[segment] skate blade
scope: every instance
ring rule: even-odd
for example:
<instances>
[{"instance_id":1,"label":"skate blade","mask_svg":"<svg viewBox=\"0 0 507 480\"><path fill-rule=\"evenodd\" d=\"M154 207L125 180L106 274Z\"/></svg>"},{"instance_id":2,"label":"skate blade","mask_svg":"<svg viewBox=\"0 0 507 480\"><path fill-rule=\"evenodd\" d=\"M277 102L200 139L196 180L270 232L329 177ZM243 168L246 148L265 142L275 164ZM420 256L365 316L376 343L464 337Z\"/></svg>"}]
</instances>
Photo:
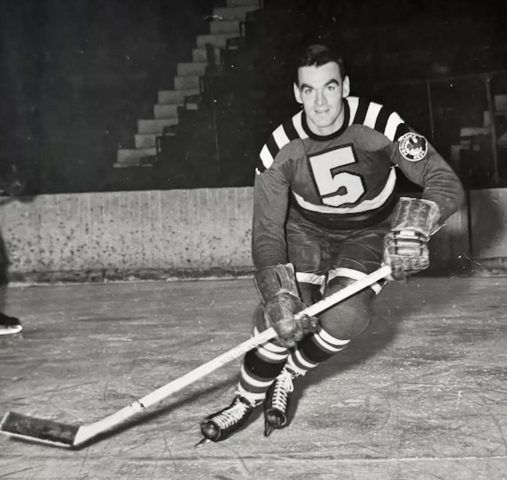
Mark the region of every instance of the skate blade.
<instances>
[{"instance_id":1,"label":"skate blade","mask_svg":"<svg viewBox=\"0 0 507 480\"><path fill-rule=\"evenodd\" d=\"M282 429L287 425L288 421L286 415L279 411L275 413L274 411L270 411L265 413L265 423L264 436L266 437L270 436L274 429Z\"/></svg>"},{"instance_id":2,"label":"skate blade","mask_svg":"<svg viewBox=\"0 0 507 480\"><path fill-rule=\"evenodd\" d=\"M20 325L15 325L11 326L0 326L0 335L9 335L16 334L22 331L22 326Z\"/></svg>"},{"instance_id":3,"label":"skate blade","mask_svg":"<svg viewBox=\"0 0 507 480\"><path fill-rule=\"evenodd\" d=\"M203 437L195 446L195 448L199 448L209 443L211 443L211 440L205 437Z\"/></svg>"},{"instance_id":4,"label":"skate blade","mask_svg":"<svg viewBox=\"0 0 507 480\"><path fill-rule=\"evenodd\" d=\"M266 424L265 426L264 435L265 437L269 437L271 435L274 430L278 430L283 428L286 426L284 425L280 425Z\"/></svg>"}]
</instances>

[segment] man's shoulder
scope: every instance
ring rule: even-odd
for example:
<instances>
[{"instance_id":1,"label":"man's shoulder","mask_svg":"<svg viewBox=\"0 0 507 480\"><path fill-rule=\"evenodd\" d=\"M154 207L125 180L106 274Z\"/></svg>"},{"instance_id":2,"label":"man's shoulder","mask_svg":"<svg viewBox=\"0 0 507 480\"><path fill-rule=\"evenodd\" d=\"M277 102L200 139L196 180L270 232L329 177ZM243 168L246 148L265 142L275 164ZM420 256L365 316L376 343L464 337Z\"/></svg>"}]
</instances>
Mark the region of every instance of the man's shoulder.
<instances>
[{"instance_id":1,"label":"man's shoulder","mask_svg":"<svg viewBox=\"0 0 507 480\"><path fill-rule=\"evenodd\" d=\"M396 141L403 135L409 131L409 127L397 112L377 102L372 101L364 97L357 97L351 96L346 99L350 111L349 120L349 126L358 125L366 127L383 135L390 141Z\"/></svg>"},{"instance_id":2,"label":"man's shoulder","mask_svg":"<svg viewBox=\"0 0 507 480\"><path fill-rule=\"evenodd\" d=\"M302 111L300 111L278 126L271 134L267 140L260 153L261 167L265 169L269 168L275 159L280 153L284 149L289 152L291 148L301 148L296 146L301 144L300 140L308 137L302 125ZM296 145L289 146L295 142ZM288 150L284 148L288 146Z\"/></svg>"},{"instance_id":3,"label":"man's shoulder","mask_svg":"<svg viewBox=\"0 0 507 480\"><path fill-rule=\"evenodd\" d=\"M305 148L303 139L298 138L291 141L283 146L278 153L277 158L282 159L293 158L301 156L305 154Z\"/></svg>"},{"instance_id":4,"label":"man's shoulder","mask_svg":"<svg viewBox=\"0 0 507 480\"><path fill-rule=\"evenodd\" d=\"M305 148L304 143L302 139L298 138L290 141L281 147L278 151L274 157L273 160L268 163L264 163L265 169L275 166L278 168L283 166L287 161L293 160L297 160L305 156Z\"/></svg>"}]
</instances>

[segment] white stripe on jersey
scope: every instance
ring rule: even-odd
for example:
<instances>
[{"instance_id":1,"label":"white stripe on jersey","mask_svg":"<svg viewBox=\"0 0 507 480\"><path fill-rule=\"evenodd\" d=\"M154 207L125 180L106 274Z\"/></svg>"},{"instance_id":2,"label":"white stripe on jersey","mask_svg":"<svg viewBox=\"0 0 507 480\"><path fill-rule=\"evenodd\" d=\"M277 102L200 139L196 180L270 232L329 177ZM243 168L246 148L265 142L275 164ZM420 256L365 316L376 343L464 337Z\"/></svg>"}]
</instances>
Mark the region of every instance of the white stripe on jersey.
<instances>
[{"instance_id":1,"label":"white stripe on jersey","mask_svg":"<svg viewBox=\"0 0 507 480\"><path fill-rule=\"evenodd\" d=\"M384 188L377 197L370 200L366 200L354 207L334 207L322 205L316 205L306 201L300 196L293 192L295 198L299 205L306 210L316 212L328 214L338 214L361 213L377 209L387 201L395 189L396 181L396 176L395 167L393 166L390 173Z\"/></svg>"},{"instance_id":2,"label":"white stripe on jersey","mask_svg":"<svg viewBox=\"0 0 507 480\"><path fill-rule=\"evenodd\" d=\"M381 105L374 102L370 102L363 124L364 125L372 129L375 129L375 124L377 120L379 113L382 108L382 106Z\"/></svg>"},{"instance_id":3,"label":"white stripe on jersey","mask_svg":"<svg viewBox=\"0 0 507 480\"><path fill-rule=\"evenodd\" d=\"M284 129L280 126L273 132L273 136L275 141L277 145L280 150L287 144L290 142L290 141Z\"/></svg>"},{"instance_id":4,"label":"white stripe on jersey","mask_svg":"<svg viewBox=\"0 0 507 480\"><path fill-rule=\"evenodd\" d=\"M272 136L278 148L278 150L275 155L276 156L282 148L290 142L286 132L283 125L278 126L272 134ZM304 139L309 137L304 130L302 124L302 116L303 112L301 111L294 115L291 120L299 138ZM265 169L267 169L273 164L274 159L265 143L259 155Z\"/></svg>"},{"instance_id":5,"label":"white stripe on jersey","mask_svg":"<svg viewBox=\"0 0 507 480\"><path fill-rule=\"evenodd\" d=\"M296 278L297 282L306 283L307 283L320 286L324 283L325 277L324 275L319 275L310 273L300 272L296 272Z\"/></svg>"},{"instance_id":6,"label":"white stripe on jersey","mask_svg":"<svg viewBox=\"0 0 507 480\"><path fill-rule=\"evenodd\" d=\"M390 116L387 122L384 134L389 140L394 141L396 141L395 136L397 129L400 124L404 123L403 119L395 112L393 112Z\"/></svg>"},{"instance_id":7,"label":"white stripe on jersey","mask_svg":"<svg viewBox=\"0 0 507 480\"><path fill-rule=\"evenodd\" d=\"M395 136L398 126L405 122L396 112L392 112L388 119L385 129L383 133L390 141L396 141ZM383 106L374 102L369 102L367 113L364 121L362 124L374 130L379 114ZM275 157L282 148L290 142L286 132L282 124L278 126L272 134L272 136L279 150L275 153ZM307 139L308 135L303 128L302 124L303 114L302 110L292 117L291 121L300 139ZM359 97L351 96L345 99L349 107L350 114L348 126L353 125L359 104ZM260 157L264 167L267 169L272 165L274 159L266 145L264 145L260 153Z\"/></svg>"},{"instance_id":8,"label":"white stripe on jersey","mask_svg":"<svg viewBox=\"0 0 507 480\"><path fill-rule=\"evenodd\" d=\"M359 98L357 97L347 97L347 102L349 106L350 111L349 120L349 126L352 125L354 119L357 112L358 107L359 103Z\"/></svg>"},{"instance_id":9,"label":"white stripe on jersey","mask_svg":"<svg viewBox=\"0 0 507 480\"><path fill-rule=\"evenodd\" d=\"M268 148L267 145L264 145L260 153L260 157L263 165L267 170L270 167L274 160L270 153Z\"/></svg>"},{"instance_id":10,"label":"white stripe on jersey","mask_svg":"<svg viewBox=\"0 0 507 480\"><path fill-rule=\"evenodd\" d=\"M293 116L292 121L294 127L296 131L301 139L305 139L308 138L308 135L303 128L302 120L303 116L303 111L300 111L299 113Z\"/></svg>"}]
</instances>

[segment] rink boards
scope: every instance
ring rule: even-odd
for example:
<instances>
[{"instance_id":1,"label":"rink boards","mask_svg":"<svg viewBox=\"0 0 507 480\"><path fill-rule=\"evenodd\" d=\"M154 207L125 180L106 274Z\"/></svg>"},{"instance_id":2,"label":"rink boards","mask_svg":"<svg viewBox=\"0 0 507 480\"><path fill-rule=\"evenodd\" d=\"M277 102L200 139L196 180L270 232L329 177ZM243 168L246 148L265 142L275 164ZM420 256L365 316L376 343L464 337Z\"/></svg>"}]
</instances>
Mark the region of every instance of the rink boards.
<instances>
[{"instance_id":1,"label":"rink boards","mask_svg":"<svg viewBox=\"0 0 507 480\"><path fill-rule=\"evenodd\" d=\"M194 277L248 274L252 268L250 250L253 188L240 188L126 192L114 192L56 195L46 195L7 202L0 206L0 229L10 260L10 275L13 280L99 280L108 279ZM448 220L446 226L434 236L431 243L432 265L430 274L466 273L472 259L500 259L507 256L506 210L507 202L507 189L470 191L468 205Z\"/></svg>"}]
</instances>

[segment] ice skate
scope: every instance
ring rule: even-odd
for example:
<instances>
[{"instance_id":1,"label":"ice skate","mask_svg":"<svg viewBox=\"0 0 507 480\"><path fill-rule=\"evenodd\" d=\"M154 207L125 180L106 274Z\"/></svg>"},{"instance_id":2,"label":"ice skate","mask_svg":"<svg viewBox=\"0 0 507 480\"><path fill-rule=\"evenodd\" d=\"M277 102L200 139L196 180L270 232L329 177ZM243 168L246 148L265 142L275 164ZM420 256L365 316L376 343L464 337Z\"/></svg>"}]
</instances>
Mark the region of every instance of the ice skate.
<instances>
[{"instance_id":1,"label":"ice skate","mask_svg":"<svg viewBox=\"0 0 507 480\"><path fill-rule=\"evenodd\" d=\"M271 386L268 392L264 406L265 426L265 431L264 433L266 437L270 435L274 429L280 429L285 427L288 422L288 412L290 401L290 395L294 389L294 381L300 374L295 372L289 367L285 366L282 371Z\"/></svg>"},{"instance_id":2,"label":"ice skate","mask_svg":"<svg viewBox=\"0 0 507 480\"><path fill-rule=\"evenodd\" d=\"M22 326L18 318L10 317L0 312L0 335L7 335L19 333L22 329Z\"/></svg>"},{"instance_id":3,"label":"ice skate","mask_svg":"<svg viewBox=\"0 0 507 480\"><path fill-rule=\"evenodd\" d=\"M248 421L251 417L258 403L254 400L241 395L237 394L230 406L205 418L201 423L201 431L204 437L198 445L211 441L216 442L226 439L232 434L241 429Z\"/></svg>"}]
</instances>

